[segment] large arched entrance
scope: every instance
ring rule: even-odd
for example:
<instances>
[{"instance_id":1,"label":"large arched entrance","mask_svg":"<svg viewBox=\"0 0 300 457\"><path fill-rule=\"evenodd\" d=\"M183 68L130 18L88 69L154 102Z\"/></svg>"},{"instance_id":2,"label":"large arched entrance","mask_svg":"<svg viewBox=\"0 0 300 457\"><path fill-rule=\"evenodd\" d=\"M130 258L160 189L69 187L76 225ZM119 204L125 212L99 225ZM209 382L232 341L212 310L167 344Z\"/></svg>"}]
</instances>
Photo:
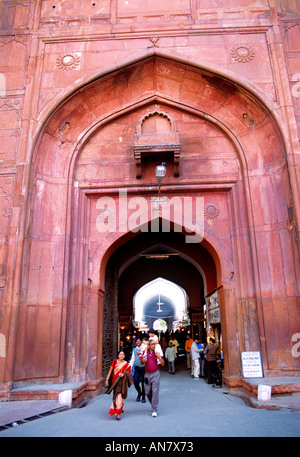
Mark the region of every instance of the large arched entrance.
<instances>
[{"instance_id":1,"label":"large arched entrance","mask_svg":"<svg viewBox=\"0 0 300 457\"><path fill-rule=\"evenodd\" d=\"M104 339L103 344L103 370L107 369L116 348L116 341L120 342L118 329L125 342L127 334L132 336L135 325L133 321L134 313L134 301L138 292L142 290L148 285L157 282L159 278L163 278L167 285L159 284L162 289L157 289L154 298L148 294L148 309L160 309L156 306L159 293L165 305L170 302L169 311L172 307L172 318L167 321L169 333L172 331L172 324L177 318L171 296L166 286L176 285L182 289L182 300L186 300L184 293L188 296L187 313L189 317L189 322L181 323L180 328L187 327L193 334L193 327L201 339L206 340L204 307L208 295L217 289L217 275L215 263L208 251L198 244L192 246L186 243L184 234L172 232L157 232L140 233L131 240L124 243L115 251L108 262L105 289L109 291L104 293L104 311L106 315L117 316L119 325L114 324L114 332L110 331L110 338ZM139 309L138 320L144 318L152 326L154 320L161 316L156 310L146 317ZM114 335L115 344L111 346L112 335ZM116 296L112 300L112 290ZM111 307L113 303L115 307L113 311ZM168 313L162 315L168 316Z\"/></svg>"},{"instance_id":2,"label":"large arched entrance","mask_svg":"<svg viewBox=\"0 0 300 457\"><path fill-rule=\"evenodd\" d=\"M35 144L26 210L20 302L14 360L9 364L15 383L34 379L57 381L93 381L101 379L108 355L103 348L115 348L118 338L110 339L117 330L125 298L122 282L128 274L131 282L138 281L138 262L146 261L138 256L162 242L152 239L158 232L153 221L164 220L163 244L173 252L180 252L171 278L167 273L163 276L174 281L187 264L190 271L205 272L207 294L217 289L221 314L226 376L229 384L241 375L240 353L244 350L261 350L265 373L295 369L297 361L288 351L290 336L298 330L293 316L297 309L295 288L296 274L293 268L294 234L288 230L289 210L293 206L284 145L277 122L256 93L225 76L173 57L158 55L150 54L113 69L81 87L60 103L45 121ZM151 204L151 199L158 194L154 167L162 161L166 163L167 172L161 190L171 203L165 213ZM289 312L281 316L278 305L287 302ZM215 273L213 284L209 284L208 264ZM195 277L198 294L204 281ZM116 258L122 254L124 259L118 264ZM123 292L121 302L117 291ZM285 361L281 367L281 354Z\"/></svg>"}]
</instances>

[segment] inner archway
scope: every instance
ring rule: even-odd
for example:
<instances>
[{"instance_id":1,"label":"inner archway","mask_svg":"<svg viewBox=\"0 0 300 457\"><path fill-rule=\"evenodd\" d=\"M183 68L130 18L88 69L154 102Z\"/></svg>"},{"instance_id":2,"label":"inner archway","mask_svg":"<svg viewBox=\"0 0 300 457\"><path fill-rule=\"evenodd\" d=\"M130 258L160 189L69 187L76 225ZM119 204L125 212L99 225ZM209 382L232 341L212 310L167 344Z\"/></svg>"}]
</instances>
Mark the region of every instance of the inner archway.
<instances>
[{"instance_id":1,"label":"inner archway","mask_svg":"<svg viewBox=\"0 0 300 457\"><path fill-rule=\"evenodd\" d=\"M110 350L117 345L111 343L111 338L119 344L129 344L129 336L133 334L135 330L143 330L135 320L145 324L145 329L153 325L156 319L160 317L166 320L169 333L179 328L185 336L187 331L197 334L202 341L206 340L206 316L203 311L207 301L206 296L217 289L217 270L214 260L205 247L200 244L193 245L186 243L184 234L171 231L154 233L141 233L128 240L124 237L124 243L115 250L107 264L106 285L103 299L105 316L114 316L114 329L110 334L110 340L103 339L103 373L107 368L111 357ZM161 309L165 309L166 313L152 313L158 309L159 290L161 286ZM143 306L135 317L135 305L139 299L140 295ZM158 251L158 245L165 255L158 258L154 255L149 255L149 251L153 253ZM177 295L177 305L174 295L174 290ZM147 294L147 290L152 288L152 292ZM103 331L108 334L108 329Z\"/></svg>"}]
</instances>

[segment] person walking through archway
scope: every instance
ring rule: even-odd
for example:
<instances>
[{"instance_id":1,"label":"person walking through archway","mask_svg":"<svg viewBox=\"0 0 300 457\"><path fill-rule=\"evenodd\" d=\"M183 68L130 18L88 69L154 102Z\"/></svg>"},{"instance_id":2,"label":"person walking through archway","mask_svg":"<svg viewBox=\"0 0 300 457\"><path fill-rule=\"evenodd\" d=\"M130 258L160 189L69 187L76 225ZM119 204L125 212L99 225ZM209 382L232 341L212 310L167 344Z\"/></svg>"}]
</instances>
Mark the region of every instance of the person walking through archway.
<instances>
[{"instance_id":1,"label":"person walking through archway","mask_svg":"<svg viewBox=\"0 0 300 457\"><path fill-rule=\"evenodd\" d=\"M170 340L172 343L175 349L175 355L177 359L178 351L178 346L179 344L174 334L172 336L171 334Z\"/></svg>"},{"instance_id":2,"label":"person walking through archway","mask_svg":"<svg viewBox=\"0 0 300 457\"><path fill-rule=\"evenodd\" d=\"M176 352L175 345L174 347L172 341L170 341L168 346L165 352L165 358L168 362L168 367L169 373L175 375L175 366Z\"/></svg>"},{"instance_id":3,"label":"person walking through archway","mask_svg":"<svg viewBox=\"0 0 300 457\"><path fill-rule=\"evenodd\" d=\"M156 344L155 341L151 340L148 347L147 351L144 355L141 360L144 365L145 363L145 391L152 408L152 417L157 417L157 412L159 400L160 376L160 366L164 366L164 360L159 352L155 352L155 348Z\"/></svg>"},{"instance_id":4,"label":"person walking through archway","mask_svg":"<svg viewBox=\"0 0 300 457\"><path fill-rule=\"evenodd\" d=\"M140 358L142 350L141 347L141 340L138 338L136 341L136 346L133 348L132 355L130 362L130 364L134 371L133 376L134 385L138 393L138 395L136 401L140 401L142 397L142 403L146 403L145 396L144 382L145 372L145 367L141 362Z\"/></svg>"},{"instance_id":5,"label":"person walking through archway","mask_svg":"<svg viewBox=\"0 0 300 457\"><path fill-rule=\"evenodd\" d=\"M110 394L113 390L113 398L109 413L110 416L115 415L117 420L121 420L121 415L123 411L124 401L127 397L128 387L132 386L131 368L130 364L125 361L125 354L123 351L119 351L117 359L113 360L108 374L105 382L105 386L108 387L107 393ZM112 376L112 383L109 388L109 380Z\"/></svg>"}]
</instances>

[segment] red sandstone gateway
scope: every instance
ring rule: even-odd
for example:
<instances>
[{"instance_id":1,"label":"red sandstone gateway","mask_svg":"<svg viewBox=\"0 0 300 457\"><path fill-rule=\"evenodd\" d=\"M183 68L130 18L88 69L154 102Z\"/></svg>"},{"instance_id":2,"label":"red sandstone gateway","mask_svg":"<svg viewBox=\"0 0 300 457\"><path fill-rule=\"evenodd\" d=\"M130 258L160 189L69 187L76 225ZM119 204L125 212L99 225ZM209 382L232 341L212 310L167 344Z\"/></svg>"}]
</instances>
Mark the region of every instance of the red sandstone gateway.
<instances>
[{"instance_id":1,"label":"red sandstone gateway","mask_svg":"<svg viewBox=\"0 0 300 457\"><path fill-rule=\"evenodd\" d=\"M188 298L183 318L174 318L172 297L163 297L171 312L167 324L199 335L205 340L212 334L222 346L224 381L228 387L251 389L243 375L241 352L259 352L264 377L282 376L299 376L300 358L297 349L299 330L299 182L296 174L299 166L299 26L300 14L298 2L283 0L277 2L172 0L144 2L119 0L63 2L2 1L1 22L0 126L1 130L0 178L0 399L57 398L57 390L72 381L74 402L101 391L104 376L119 346L134 329L134 295L143 287L160 277L184 290ZM198 217L195 205L187 215L184 211L186 201L202 201L202 239L192 244L186 240L195 235ZM150 205L159 196L155 168L164 161L167 170L161 185L161 196L174 203L165 212L161 203ZM51 383L52 387L34 393L30 385ZM12 390L20 386L28 386L26 391ZM126 193L128 206L119 196Z\"/></svg>"}]
</instances>

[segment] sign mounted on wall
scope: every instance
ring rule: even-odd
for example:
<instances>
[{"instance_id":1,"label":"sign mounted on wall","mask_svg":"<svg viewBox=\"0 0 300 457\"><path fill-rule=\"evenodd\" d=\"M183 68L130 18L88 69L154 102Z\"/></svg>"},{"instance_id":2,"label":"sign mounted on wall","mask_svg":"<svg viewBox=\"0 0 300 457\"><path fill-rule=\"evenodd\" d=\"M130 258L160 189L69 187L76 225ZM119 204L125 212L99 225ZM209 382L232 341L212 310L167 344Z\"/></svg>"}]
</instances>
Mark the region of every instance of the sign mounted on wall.
<instances>
[{"instance_id":1,"label":"sign mounted on wall","mask_svg":"<svg viewBox=\"0 0 300 457\"><path fill-rule=\"evenodd\" d=\"M209 324L215 324L220 323L220 311L219 307L217 291L215 291L215 292L208 296L208 316Z\"/></svg>"},{"instance_id":2,"label":"sign mounted on wall","mask_svg":"<svg viewBox=\"0 0 300 457\"><path fill-rule=\"evenodd\" d=\"M263 374L261 359L260 351L243 351L241 354L242 365L243 373L243 377L246 378L259 378L264 377Z\"/></svg>"}]
</instances>

